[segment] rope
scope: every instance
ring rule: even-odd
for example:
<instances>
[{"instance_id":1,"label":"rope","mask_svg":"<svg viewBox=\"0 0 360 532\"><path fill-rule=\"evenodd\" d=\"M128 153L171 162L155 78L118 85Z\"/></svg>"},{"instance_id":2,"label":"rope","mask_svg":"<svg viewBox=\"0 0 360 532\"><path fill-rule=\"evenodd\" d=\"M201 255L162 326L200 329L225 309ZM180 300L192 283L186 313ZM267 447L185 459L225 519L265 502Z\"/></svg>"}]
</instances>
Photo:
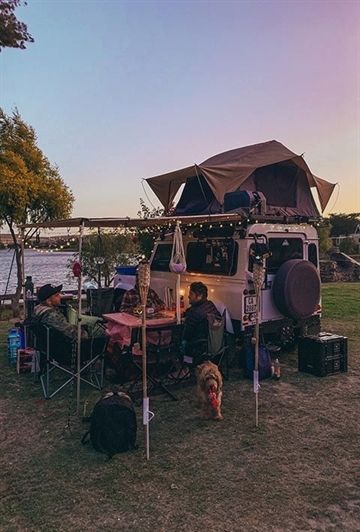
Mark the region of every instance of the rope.
<instances>
[{"instance_id":1,"label":"rope","mask_svg":"<svg viewBox=\"0 0 360 532\"><path fill-rule=\"evenodd\" d=\"M183 244L182 233L178 222L174 231L172 251L170 260L169 265L170 270L175 273L179 274L185 271L187 266L186 262L186 258Z\"/></svg>"},{"instance_id":2,"label":"rope","mask_svg":"<svg viewBox=\"0 0 360 532\"><path fill-rule=\"evenodd\" d=\"M337 194L333 205L332 206L330 210L329 208L329 212L333 211L334 208L337 202L339 197L340 187L339 183L336 183L337 190Z\"/></svg>"},{"instance_id":3,"label":"rope","mask_svg":"<svg viewBox=\"0 0 360 532\"><path fill-rule=\"evenodd\" d=\"M194 166L196 174L199 184L200 188L206 202L208 201L207 197L206 196L202 185L200 177L197 170L197 166L194 162ZM210 204L209 203L208 210L208 214L211 215L210 206Z\"/></svg>"},{"instance_id":4,"label":"rope","mask_svg":"<svg viewBox=\"0 0 360 532\"><path fill-rule=\"evenodd\" d=\"M11 275L14 262L15 256L15 249L14 251L10 268L9 273L5 290L5 294L4 292L2 301L4 302L5 300L6 295L8 288Z\"/></svg>"},{"instance_id":5,"label":"rope","mask_svg":"<svg viewBox=\"0 0 360 532\"><path fill-rule=\"evenodd\" d=\"M143 178L141 182L142 187L145 195L147 199L153 208L154 209L156 210L157 209L152 202L148 195L144 186L144 183L145 179Z\"/></svg>"}]
</instances>

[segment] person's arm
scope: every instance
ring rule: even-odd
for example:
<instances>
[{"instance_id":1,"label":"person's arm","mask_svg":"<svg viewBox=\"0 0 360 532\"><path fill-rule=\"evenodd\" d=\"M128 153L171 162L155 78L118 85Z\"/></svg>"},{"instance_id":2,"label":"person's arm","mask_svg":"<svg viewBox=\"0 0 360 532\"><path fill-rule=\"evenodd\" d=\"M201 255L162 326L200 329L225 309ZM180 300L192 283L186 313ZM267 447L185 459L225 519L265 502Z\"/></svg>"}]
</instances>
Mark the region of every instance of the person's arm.
<instances>
[{"instance_id":1,"label":"person's arm","mask_svg":"<svg viewBox=\"0 0 360 532\"><path fill-rule=\"evenodd\" d=\"M165 304L154 290L150 289L150 291L151 301L155 311L160 311L165 309Z\"/></svg>"},{"instance_id":2,"label":"person's arm","mask_svg":"<svg viewBox=\"0 0 360 532\"><path fill-rule=\"evenodd\" d=\"M190 341L193 339L198 323L198 319L197 321L194 316L194 312L192 312L192 308L188 309L185 315L185 319L182 337L183 340Z\"/></svg>"},{"instance_id":3,"label":"person's arm","mask_svg":"<svg viewBox=\"0 0 360 532\"><path fill-rule=\"evenodd\" d=\"M58 331L68 338L72 340L77 340L77 327L68 323L65 317L60 311L53 312L49 311L41 318L41 323L54 329Z\"/></svg>"},{"instance_id":4,"label":"person's arm","mask_svg":"<svg viewBox=\"0 0 360 532\"><path fill-rule=\"evenodd\" d=\"M133 303L131 295L130 296L129 291L126 291L124 295L122 300L120 308L120 312L131 313L133 309Z\"/></svg>"}]
</instances>

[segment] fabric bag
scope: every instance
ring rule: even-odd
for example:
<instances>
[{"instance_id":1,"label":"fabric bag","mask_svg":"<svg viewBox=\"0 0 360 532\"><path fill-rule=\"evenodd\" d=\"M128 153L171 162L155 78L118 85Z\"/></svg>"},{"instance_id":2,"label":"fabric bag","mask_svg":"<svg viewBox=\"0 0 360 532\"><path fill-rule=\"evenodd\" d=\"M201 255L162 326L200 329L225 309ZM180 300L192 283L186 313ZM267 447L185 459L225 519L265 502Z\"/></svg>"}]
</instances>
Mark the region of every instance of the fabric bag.
<instances>
[{"instance_id":1,"label":"fabric bag","mask_svg":"<svg viewBox=\"0 0 360 532\"><path fill-rule=\"evenodd\" d=\"M90 439L94 449L105 454L110 458L115 454L128 451L137 448L136 444L137 424L135 410L130 397L124 393L120 392L110 392L97 402L90 418L90 430L85 433L82 439L83 445Z\"/></svg>"},{"instance_id":2,"label":"fabric bag","mask_svg":"<svg viewBox=\"0 0 360 532\"><path fill-rule=\"evenodd\" d=\"M271 357L269 351L265 345L259 345L259 379L262 380L271 377ZM252 379L253 375L255 360L255 355L254 348L250 343L245 346L245 361L246 365L245 370L245 376L250 379Z\"/></svg>"},{"instance_id":3,"label":"fabric bag","mask_svg":"<svg viewBox=\"0 0 360 532\"><path fill-rule=\"evenodd\" d=\"M171 257L169 264L169 268L171 272L179 274L185 272L187 267L184 249L183 245L182 234L179 225L176 225L173 240L172 252Z\"/></svg>"}]
</instances>

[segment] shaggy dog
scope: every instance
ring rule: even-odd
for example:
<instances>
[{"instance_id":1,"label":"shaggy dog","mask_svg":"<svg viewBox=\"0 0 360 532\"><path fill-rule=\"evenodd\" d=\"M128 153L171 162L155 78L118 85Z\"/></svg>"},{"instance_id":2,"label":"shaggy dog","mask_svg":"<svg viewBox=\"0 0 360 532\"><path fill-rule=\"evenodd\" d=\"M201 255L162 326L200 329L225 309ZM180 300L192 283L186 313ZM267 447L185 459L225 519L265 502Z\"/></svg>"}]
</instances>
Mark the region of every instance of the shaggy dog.
<instances>
[{"instance_id":1,"label":"shaggy dog","mask_svg":"<svg viewBox=\"0 0 360 532\"><path fill-rule=\"evenodd\" d=\"M221 373L216 365L209 361L207 361L200 365L196 368L197 388L197 394L202 412L202 417L206 419L222 420L223 418L221 413L222 391L222 386L223 382Z\"/></svg>"}]
</instances>

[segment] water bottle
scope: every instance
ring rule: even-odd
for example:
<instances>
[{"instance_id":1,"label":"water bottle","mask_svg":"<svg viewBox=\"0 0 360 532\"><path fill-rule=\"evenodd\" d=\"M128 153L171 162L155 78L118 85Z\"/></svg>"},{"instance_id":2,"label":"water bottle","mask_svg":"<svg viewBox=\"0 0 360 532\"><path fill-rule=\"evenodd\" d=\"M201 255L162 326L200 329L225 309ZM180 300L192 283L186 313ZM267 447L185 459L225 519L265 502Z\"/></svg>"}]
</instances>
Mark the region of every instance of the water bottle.
<instances>
[{"instance_id":1,"label":"water bottle","mask_svg":"<svg viewBox=\"0 0 360 532\"><path fill-rule=\"evenodd\" d=\"M274 368L274 378L277 380L279 380L281 375L280 363L278 358L275 359Z\"/></svg>"},{"instance_id":2,"label":"water bottle","mask_svg":"<svg viewBox=\"0 0 360 532\"><path fill-rule=\"evenodd\" d=\"M24 284L25 297L28 299L29 298L33 295L34 291L34 285L32 281L32 276L26 276L26 280Z\"/></svg>"},{"instance_id":3,"label":"water bottle","mask_svg":"<svg viewBox=\"0 0 360 532\"><path fill-rule=\"evenodd\" d=\"M8 331L7 343L8 345L8 358L9 364L14 365L16 364L17 360L17 355L18 349L22 348L21 347L21 336L19 331L17 328L13 328Z\"/></svg>"}]
</instances>

